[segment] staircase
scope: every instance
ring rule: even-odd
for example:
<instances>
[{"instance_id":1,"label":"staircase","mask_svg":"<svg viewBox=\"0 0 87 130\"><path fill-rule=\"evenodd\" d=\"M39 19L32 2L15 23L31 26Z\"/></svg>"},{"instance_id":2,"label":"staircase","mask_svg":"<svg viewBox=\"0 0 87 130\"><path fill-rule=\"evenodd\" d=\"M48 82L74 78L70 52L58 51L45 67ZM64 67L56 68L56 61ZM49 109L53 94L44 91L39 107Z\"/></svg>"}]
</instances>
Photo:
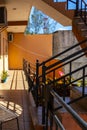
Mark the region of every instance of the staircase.
<instances>
[{"instance_id":1,"label":"staircase","mask_svg":"<svg viewBox=\"0 0 87 130\"><path fill-rule=\"evenodd\" d=\"M54 8L61 13L67 17L71 19L73 19L74 11L75 10L68 10L67 12L67 3L65 2L55 2L52 0L41 0L43 1L49 5Z\"/></svg>"},{"instance_id":2,"label":"staircase","mask_svg":"<svg viewBox=\"0 0 87 130\"><path fill-rule=\"evenodd\" d=\"M66 129L67 130L81 130L82 127L85 130L87 129L87 123L84 121L87 120L85 111L84 111L87 98L87 92L85 88L85 81L87 78L87 74L86 70L87 68L87 64L80 66L82 67L72 69L72 65L74 61L80 58L84 58L82 57L87 54L87 47L80 50L79 50L75 48L79 46L86 43L87 41L87 40L85 40L81 42L54 56L41 63L40 64L38 60L36 63L36 72L34 73L32 73L32 66L30 65L24 59L23 65L23 69L25 73L29 86L29 95L31 95L31 92L34 98L34 102L37 104L32 105L33 101L32 100L30 105L31 107L31 113L33 122L36 130L40 129L41 130L43 129L48 130L50 125L50 129L54 130L55 125L57 127L55 128L61 127L61 130L66 130L63 128L65 127ZM57 70L62 67L66 66L67 64L69 69L69 72L68 72L59 78L55 78L56 70ZM62 86L61 84L62 92L62 97L57 91L59 89L55 89L59 86L55 86L61 79L63 82ZM64 57L60 60L48 65L49 62L60 56L64 54L65 55L67 52L69 55L65 57ZM50 72L52 75L51 81L46 84L46 79L49 74ZM77 81L81 80L82 80L82 85L81 87L77 87L76 84ZM78 74L76 73L80 71L82 75L77 76L76 78L72 80L72 77ZM68 87L70 91L70 95L66 95L66 89L64 89ZM41 117L40 119L41 123L38 122L38 113L40 116ZM66 79L69 77L68 83L66 83ZM76 51L74 52L70 50L76 49ZM63 106L66 109L62 109ZM72 119L71 115L72 115L74 119ZM69 105L73 107L71 107L67 106ZM39 71L42 71L40 74ZM35 81L34 83L34 79L35 77ZM70 124L66 123L69 122ZM76 119L77 123L75 121ZM72 54L70 53L73 52ZM78 114L75 113L77 112ZM67 111L68 109L68 113ZM61 123L62 121L62 125ZM71 127L72 125L72 129Z\"/></svg>"},{"instance_id":3,"label":"staircase","mask_svg":"<svg viewBox=\"0 0 87 130\"><path fill-rule=\"evenodd\" d=\"M73 31L75 35L79 42L80 41L86 39L87 39L87 3L86 2L82 0L80 5L79 7L77 3L77 10L75 10L75 14L72 21L72 31ZM85 43L84 46L81 46L82 48L87 46Z\"/></svg>"},{"instance_id":4,"label":"staircase","mask_svg":"<svg viewBox=\"0 0 87 130\"><path fill-rule=\"evenodd\" d=\"M64 15L72 20L72 30L76 37L79 42L80 42L85 39L87 38L87 22L86 24L87 18L86 19L87 15L86 13L87 11L87 3L85 2L82 1L84 0L81 0L81 3L80 0L68 0L65 2L61 2L59 1L61 0L56 0L60 2L54 2L53 0L42 0L57 10L61 13L64 14ZM70 9L70 7L69 7L72 3L74 7L74 9ZM85 43L84 46L81 46L82 48L87 46Z\"/></svg>"},{"instance_id":5,"label":"staircase","mask_svg":"<svg viewBox=\"0 0 87 130\"><path fill-rule=\"evenodd\" d=\"M86 39L87 39L87 26L81 18L82 17L77 16L73 18L72 25L72 30L76 37L78 41L80 41ZM82 48L87 46L87 44L84 44L84 46L81 46Z\"/></svg>"},{"instance_id":6,"label":"staircase","mask_svg":"<svg viewBox=\"0 0 87 130\"><path fill-rule=\"evenodd\" d=\"M82 130L82 129L86 130L87 128L87 117L86 110L87 112L87 107L85 107L85 104L87 104L87 88L85 85L85 80L87 80L87 71L86 73L87 67L87 63L76 69L77 68L72 69L72 65L74 61L80 59L78 58L83 58L84 55L87 55L87 38L86 40L87 35L86 31L87 29L86 20L84 21L85 16L81 15L81 10L75 10L74 13L72 21L73 29L73 31L77 38L80 42L71 47L64 51L46 60L41 63L37 60L36 65L36 71L34 74L35 78L35 82L33 82L34 80L32 79L30 70L32 67L27 68L27 65L23 65L24 71L29 85L30 91L34 97L34 100L36 104L36 107L34 106L36 108L36 113L38 113L39 106L41 109L41 123L40 125L37 121L38 118L34 118L34 125L36 119L36 124L35 126L36 130L40 127L40 129L51 130L57 129L64 130ZM60 77L61 78L56 78L56 70L67 65L68 65L68 68L69 72L68 72ZM49 65L46 63L48 63L58 57L68 52L68 56L62 58L61 60ZM60 88L62 88L62 96L57 92L57 88L56 83L57 83L62 80L63 82ZM52 74L51 80L46 85L46 81L47 77L50 73ZM81 80L82 82L82 86L77 88L76 83L78 81ZM77 75L78 71L82 74L78 77L78 75L75 79L71 80L73 76ZM69 87L70 93L70 95L66 96L66 88ZM81 51L75 48L79 46L83 47L82 48ZM51 0L49 0L45 2L51 4L49 5L53 4ZM69 77L68 83L66 83L66 79ZM70 50L76 49L76 51L74 52ZM65 5L65 1L63 4L61 3L64 7ZM59 3L54 3L55 5ZM35 111L31 114L33 115ZM70 11L69 9L67 12ZM30 109L33 110L33 108Z\"/></svg>"}]
</instances>

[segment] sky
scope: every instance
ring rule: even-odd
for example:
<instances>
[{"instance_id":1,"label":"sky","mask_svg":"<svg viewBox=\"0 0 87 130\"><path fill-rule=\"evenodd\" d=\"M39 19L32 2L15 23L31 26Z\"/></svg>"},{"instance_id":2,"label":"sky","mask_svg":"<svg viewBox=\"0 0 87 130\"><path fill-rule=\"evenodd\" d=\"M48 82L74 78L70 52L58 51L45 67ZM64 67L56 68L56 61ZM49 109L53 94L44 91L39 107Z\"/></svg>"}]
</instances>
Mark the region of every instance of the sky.
<instances>
[{"instance_id":1,"label":"sky","mask_svg":"<svg viewBox=\"0 0 87 130\"><path fill-rule=\"evenodd\" d=\"M30 16L29 15L28 25L26 29L26 33L29 34L27 33L32 34L40 34L49 33L47 34L52 33L59 30L72 30L72 26L64 26L59 23L45 14L41 11L37 9L33 6L31 9ZM72 7L71 4L72 3L68 3L70 4L70 9ZM46 29L44 32L43 28L47 28ZM46 20L43 19L48 19ZM62 0L64 1L66 0Z\"/></svg>"}]
</instances>

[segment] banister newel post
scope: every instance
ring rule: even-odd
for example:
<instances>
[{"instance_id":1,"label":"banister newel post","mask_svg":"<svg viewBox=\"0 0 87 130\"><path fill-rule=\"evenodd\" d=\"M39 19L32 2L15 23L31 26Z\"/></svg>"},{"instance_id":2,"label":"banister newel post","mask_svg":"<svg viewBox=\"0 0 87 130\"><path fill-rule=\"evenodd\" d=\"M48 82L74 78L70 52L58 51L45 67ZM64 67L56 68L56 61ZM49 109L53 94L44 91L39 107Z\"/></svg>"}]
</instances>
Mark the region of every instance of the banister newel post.
<instances>
[{"instance_id":1,"label":"banister newel post","mask_svg":"<svg viewBox=\"0 0 87 130\"><path fill-rule=\"evenodd\" d=\"M39 62L40 61L36 60L36 106L38 106L38 93L39 81Z\"/></svg>"},{"instance_id":2,"label":"banister newel post","mask_svg":"<svg viewBox=\"0 0 87 130\"><path fill-rule=\"evenodd\" d=\"M46 68L45 63L43 63L42 68L42 81L44 84L42 90L42 124L45 124L45 84L46 78L45 74L46 72Z\"/></svg>"}]
</instances>

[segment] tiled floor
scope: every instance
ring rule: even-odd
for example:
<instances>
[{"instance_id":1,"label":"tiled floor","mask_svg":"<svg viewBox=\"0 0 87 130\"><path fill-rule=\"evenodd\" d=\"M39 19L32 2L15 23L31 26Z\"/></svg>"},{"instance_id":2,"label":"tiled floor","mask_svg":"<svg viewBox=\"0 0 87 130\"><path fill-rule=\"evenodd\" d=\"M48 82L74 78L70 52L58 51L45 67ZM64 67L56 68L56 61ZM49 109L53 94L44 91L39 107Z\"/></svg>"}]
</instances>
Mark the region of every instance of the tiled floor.
<instances>
[{"instance_id":1,"label":"tiled floor","mask_svg":"<svg viewBox=\"0 0 87 130\"><path fill-rule=\"evenodd\" d=\"M29 107L28 104L28 87L24 74L22 70L12 70L8 71L8 73L9 75L6 82L4 83L0 83L0 103L3 103L4 106L14 111L18 114L19 124L19 126L20 130L32 130L34 129L32 123L31 116L30 118L30 113L28 107ZM1 130L18 130L17 128L17 124L15 120L14 120L10 122L8 122L3 124L3 129Z\"/></svg>"}]
</instances>

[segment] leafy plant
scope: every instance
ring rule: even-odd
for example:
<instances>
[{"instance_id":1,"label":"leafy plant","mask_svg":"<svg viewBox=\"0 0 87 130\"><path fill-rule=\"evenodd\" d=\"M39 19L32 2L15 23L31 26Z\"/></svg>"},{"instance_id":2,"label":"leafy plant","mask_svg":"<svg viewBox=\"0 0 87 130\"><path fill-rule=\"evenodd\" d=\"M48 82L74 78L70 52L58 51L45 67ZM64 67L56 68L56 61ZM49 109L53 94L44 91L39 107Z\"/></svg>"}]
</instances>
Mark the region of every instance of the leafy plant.
<instances>
[{"instance_id":1,"label":"leafy plant","mask_svg":"<svg viewBox=\"0 0 87 130\"><path fill-rule=\"evenodd\" d=\"M1 81L5 81L6 80L8 75L7 71L2 71L1 76Z\"/></svg>"},{"instance_id":2,"label":"leafy plant","mask_svg":"<svg viewBox=\"0 0 87 130\"><path fill-rule=\"evenodd\" d=\"M64 81L64 79L61 79L57 81L56 78L55 76L54 80L54 82L52 78L46 78L46 84L50 84L50 85L54 90L55 92L56 90L56 94L57 93L61 96L70 96L70 92L71 86L70 81L70 77L67 77L65 80L65 83ZM65 84L66 86L63 85Z\"/></svg>"},{"instance_id":3,"label":"leafy plant","mask_svg":"<svg viewBox=\"0 0 87 130\"><path fill-rule=\"evenodd\" d=\"M78 80L77 83L78 88L79 87L83 86L83 80ZM84 85L87 86L87 81L86 79Z\"/></svg>"}]
</instances>

